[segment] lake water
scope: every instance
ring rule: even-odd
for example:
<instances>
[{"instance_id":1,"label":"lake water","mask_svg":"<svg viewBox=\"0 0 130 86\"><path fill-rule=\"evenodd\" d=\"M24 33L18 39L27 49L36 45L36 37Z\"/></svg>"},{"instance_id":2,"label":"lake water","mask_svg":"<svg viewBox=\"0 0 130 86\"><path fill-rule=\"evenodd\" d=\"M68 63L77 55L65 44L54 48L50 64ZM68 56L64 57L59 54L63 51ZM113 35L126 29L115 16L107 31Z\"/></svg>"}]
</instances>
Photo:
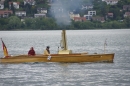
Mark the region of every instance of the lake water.
<instances>
[{"instance_id":1,"label":"lake water","mask_svg":"<svg viewBox=\"0 0 130 86\"><path fill-rule=\"evenodd\" d=\"M98 53L104 53L104 45L105 39L107 44L106 48L106 52L109 53L115 53L114 63L33 63L11 64L0 64L0 86L130 86L130 29L120 29L112 30L114 29L110 30L68 30L66 31L67 37L68 49L70 49L74 52L81 53L79 52ZM57 53L58 49L58 46L60 46L61 32L61 30L54 30L50 31L0 31L0 38L2 38L5 44L8 49L9 54L12 55L27 54L28 50L33 46L37 54L42 54L47 45L49 45L51 53ZM1 48L0 49L0 57L3 57L2 44L0 41Z\"/></svg>"}]
</instances>

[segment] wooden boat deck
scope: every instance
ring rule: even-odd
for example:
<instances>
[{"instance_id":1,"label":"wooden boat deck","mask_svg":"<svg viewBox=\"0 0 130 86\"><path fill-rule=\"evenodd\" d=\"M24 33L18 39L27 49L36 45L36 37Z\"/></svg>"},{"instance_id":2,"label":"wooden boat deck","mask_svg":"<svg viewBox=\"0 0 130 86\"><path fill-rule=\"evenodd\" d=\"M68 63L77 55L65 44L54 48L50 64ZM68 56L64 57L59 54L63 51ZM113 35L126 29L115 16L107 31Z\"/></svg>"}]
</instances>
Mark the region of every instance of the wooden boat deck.
<instances>
[{"instance_id":1,"label":"wooden boat deck","mask_svg":"<svg viewBox=\"0 0 130 86\"><path fill-rule=\"evenodd\" d=\"M102 61L109 62L113 62L114 57L114 53L110 54L82 54L76 53L78 54L53 54L52 53L51 58L50 60L46 59L49 57L46 55L39 55L33 56L23 55L15 56L7 58L2 58L0 59L0 63L19 63L34 62L104 62Z\"/></svg>"}]
</instances>

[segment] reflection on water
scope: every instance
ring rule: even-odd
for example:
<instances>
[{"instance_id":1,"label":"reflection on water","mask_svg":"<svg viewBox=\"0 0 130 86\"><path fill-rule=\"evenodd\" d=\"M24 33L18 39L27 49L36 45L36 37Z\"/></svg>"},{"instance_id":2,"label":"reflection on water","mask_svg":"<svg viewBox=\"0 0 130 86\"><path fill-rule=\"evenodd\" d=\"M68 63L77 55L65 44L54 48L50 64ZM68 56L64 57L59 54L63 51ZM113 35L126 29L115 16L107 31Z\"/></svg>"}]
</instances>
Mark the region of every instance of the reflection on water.
<instances>
[{"instance_id":1,"label":"reflection on water","mask_svg":"<svg viewBox=\"0 0 130 86\"><path fill-rule=\"evenodd\" d=\"M130 38L129 33L130 35L130 30L83 30L75 31L69 30L65 32L67 32L68 48L72 50L74 52L78 52L101 53L105 52L103 47L105 39L107 39L107 44L106 51L109 52L114 52L115 56L114 63L34 63L12 64L0 64L0 86L129 86L130 82L130 42ZM61 31L0 31L0 37L4 39L3 40L8 48L9 54L14 55L23 54L27 54L27 51L31 48L29 47L33 46L37 54L42 54L45 47L48 45L51 47L51 53L57 53L58 48L60 41L60 39ZM2 57L3 56L2 47L0 50L0 57Z\"/></svg>"}]
</instances>

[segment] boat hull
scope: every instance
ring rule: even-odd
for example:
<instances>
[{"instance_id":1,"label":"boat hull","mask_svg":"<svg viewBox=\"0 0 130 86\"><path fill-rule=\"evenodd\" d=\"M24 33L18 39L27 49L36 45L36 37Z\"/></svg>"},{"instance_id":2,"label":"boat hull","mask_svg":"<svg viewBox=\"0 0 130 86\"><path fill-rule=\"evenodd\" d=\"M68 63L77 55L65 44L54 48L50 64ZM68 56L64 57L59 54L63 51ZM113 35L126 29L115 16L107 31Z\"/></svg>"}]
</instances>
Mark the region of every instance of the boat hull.
<instances>
[{"instance_id":1,"label":"boat hull","mask_svg":"<svg viewBox=\"0 0 130 86\"><path fill-rule=\"evenodd\" d=\"M0 63L21 63L36 62L66 62L70 63L85 62L113 62L114 57L114 53L110 54L52 54L50 60L48 60L48 56L44 55L40 55L32 56L24 55L14 56L7 58L0 58Z\"/></svg>"}]
</instances>

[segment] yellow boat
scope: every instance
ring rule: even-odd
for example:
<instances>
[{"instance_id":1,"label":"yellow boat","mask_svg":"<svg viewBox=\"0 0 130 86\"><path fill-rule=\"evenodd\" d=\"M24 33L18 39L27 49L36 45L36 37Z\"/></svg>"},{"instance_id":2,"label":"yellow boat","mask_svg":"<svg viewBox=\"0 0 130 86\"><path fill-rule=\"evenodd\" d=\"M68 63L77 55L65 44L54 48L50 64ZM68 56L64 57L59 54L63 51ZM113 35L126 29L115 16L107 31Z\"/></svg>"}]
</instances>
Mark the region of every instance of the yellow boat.
<instances>
[{"instance_id":1,"label":"yellow boat","mask_svg":"<svg viewBox=\"0 0 130 86\"><path fill-rule=\"evenodd\" d=\"M33 56L23 55L13 56L6 58L0 58L0 63L21 63L36 62L66 62L71 63L86 62L113 62L114 58L114 53L106 53L104 52L103 54L99 54L95 53L94 54L84 53L72 53L72 50L68 50L67 48L66 35L66 31L64 30L62 30L62 39L61 41L62 49L58 51L58 54L51 54L50 56L44 55L37 55Z\"/></svg>"}]
</instances>

